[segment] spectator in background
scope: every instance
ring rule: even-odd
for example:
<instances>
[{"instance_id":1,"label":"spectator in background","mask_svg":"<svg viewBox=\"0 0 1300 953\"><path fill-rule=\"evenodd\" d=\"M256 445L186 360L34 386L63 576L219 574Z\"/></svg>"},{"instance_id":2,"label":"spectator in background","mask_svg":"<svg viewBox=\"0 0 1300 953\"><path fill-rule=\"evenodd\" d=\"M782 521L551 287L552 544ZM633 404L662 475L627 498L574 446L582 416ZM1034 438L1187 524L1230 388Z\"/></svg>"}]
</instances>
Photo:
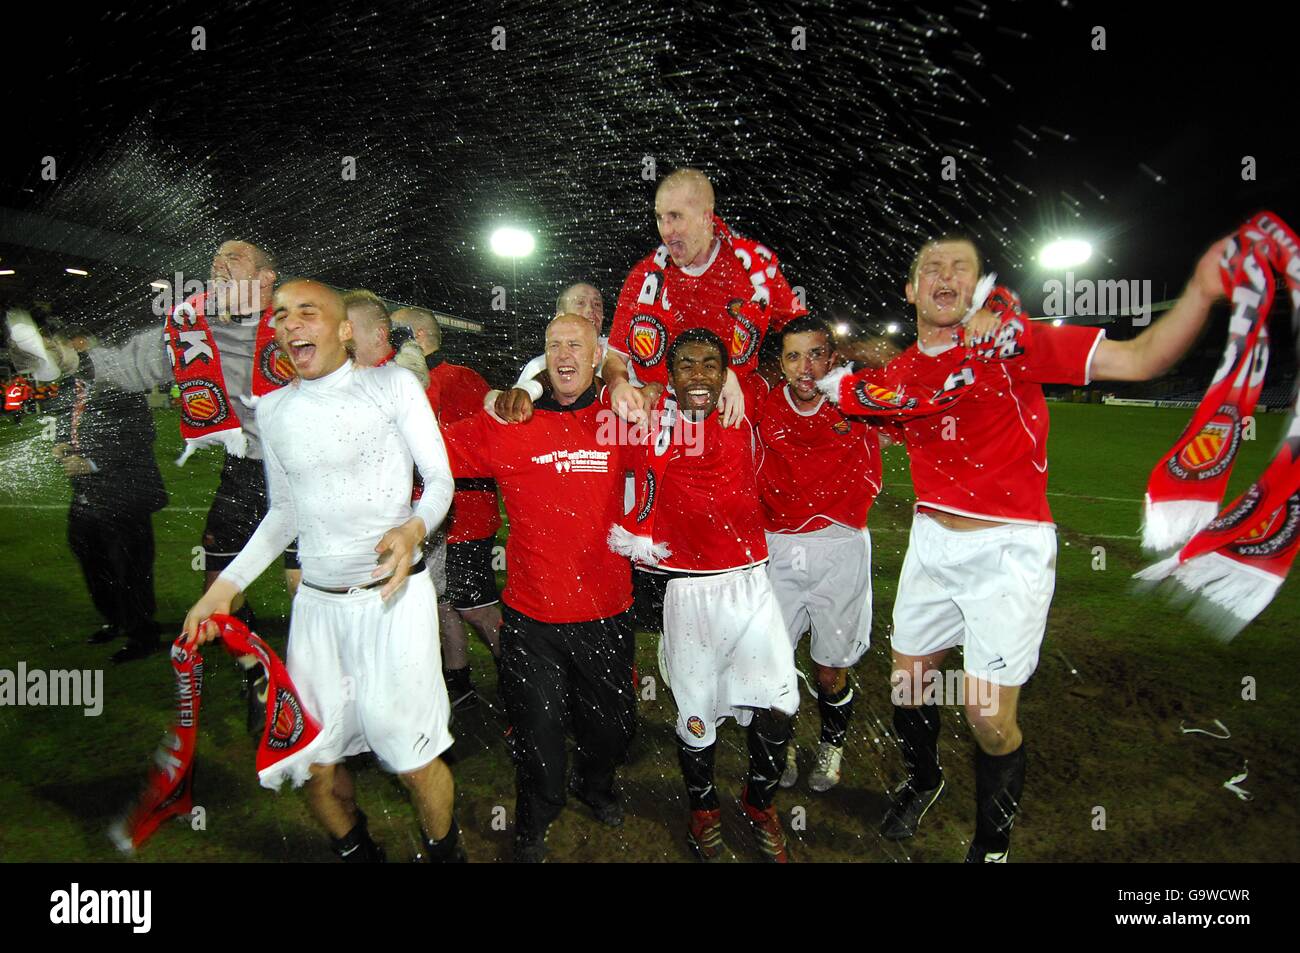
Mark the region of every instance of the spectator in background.
<instances>
[{"instance_id":1,"label":"spectator in background","mask_svg":"<svg viewBox=\"0 0 1300 953\"><path fill-rule=\"evenodd\" d=\"M168 502L153 448L156 428L145 396L102 385L94 389L81 377L72 381L71 407L58 420L59 440L52 452L71 482L73 496L68 519L68 542L82 569L93 604L106 622L89 637L91 644L103 644L124 636L127 643L111 656L117 664L147 656L162 647L154 615L156 611L153 574L155 548L151 516ZM85 333L71 330L67 336L70 340Z\"/></svg>"}]
</instances>

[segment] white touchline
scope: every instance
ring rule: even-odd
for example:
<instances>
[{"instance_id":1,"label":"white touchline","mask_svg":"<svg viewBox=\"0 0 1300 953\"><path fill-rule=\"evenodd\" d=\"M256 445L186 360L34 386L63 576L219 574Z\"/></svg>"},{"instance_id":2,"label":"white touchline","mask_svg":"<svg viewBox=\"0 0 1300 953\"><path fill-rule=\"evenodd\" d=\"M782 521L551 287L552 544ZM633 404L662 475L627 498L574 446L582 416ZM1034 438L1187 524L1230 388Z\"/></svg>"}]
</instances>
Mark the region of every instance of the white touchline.
<instances>
[{"instance_id":1,"label":"white touchline","mask_svg":"<svg viewBox=\"0 0 1300 953\"><path fill-rule=\"evenodd\" d=\"M1088 499L1112 502L1138 503L1143 502L1143 498L1120 498L1097 496L1089 494L1080 494L1050 491L1045 495L1082 499Z\"/></svg>"}]
</instances>

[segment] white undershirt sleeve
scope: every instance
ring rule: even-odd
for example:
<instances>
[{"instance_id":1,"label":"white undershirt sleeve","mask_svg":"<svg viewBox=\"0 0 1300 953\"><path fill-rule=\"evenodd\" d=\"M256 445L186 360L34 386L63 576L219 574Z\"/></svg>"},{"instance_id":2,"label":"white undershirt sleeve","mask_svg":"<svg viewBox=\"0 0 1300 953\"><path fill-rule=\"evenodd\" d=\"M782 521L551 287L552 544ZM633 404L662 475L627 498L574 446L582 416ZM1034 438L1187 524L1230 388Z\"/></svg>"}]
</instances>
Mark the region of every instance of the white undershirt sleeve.
<instances>
[{"instance_id":1,"label":"white undershirt sleeve","mask_svg":"<svg viewBox=\"0 0 1300 953\"><path fill-rule=\"evenodd\" d=\"M526 364L514 386L527 392L534 401L540 400L544 392L543 385L535 379L546 370L546 362L545 355L539 355Z\"/></svg>"},{"instance_id":2,"label":"white undershirt sleeve","mask_svg":"<svg viewBox=\"0 0 1300 953\"><path fill-rule=\"evenodd\" d=\"M237 585L244 592L298 536L297 516L287 474L275 454L271 444L264 439L262 444L269 502L268 512L249 541L219 577Z\"/></svg>"},{"instance_id":3,"label":"white undershirt sleeve","mask_svg":"<svg viewBox=\"0 0 1300 953\"><path fill-rule=\"evenodd\" d=\"M413 514L423 520L427 533L435 530L446 517L451 504L454 488L447 451L436 420L424 391L420 389L413 377L405 375L399 379L395 423L410 452L424 484L423 494L415 506Z\"/></svg>"}]
</instances>

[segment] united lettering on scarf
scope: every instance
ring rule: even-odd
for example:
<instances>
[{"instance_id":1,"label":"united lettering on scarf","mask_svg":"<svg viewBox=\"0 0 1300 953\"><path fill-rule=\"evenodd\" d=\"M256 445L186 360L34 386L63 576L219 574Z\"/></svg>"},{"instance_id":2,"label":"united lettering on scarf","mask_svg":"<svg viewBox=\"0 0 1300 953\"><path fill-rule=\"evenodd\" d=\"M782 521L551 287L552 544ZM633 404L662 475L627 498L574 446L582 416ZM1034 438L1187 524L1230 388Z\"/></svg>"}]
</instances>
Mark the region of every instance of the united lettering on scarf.
<instances>
[{"instance_id":1,"label":"united lettering on scarf","mask_svg":"<svg viewBox=\"0 0 1300 953\"><path fill-rule=\"evenodd\" d=\"M182 466L194 452L203 446L220 445L233 456L244 457L247 451L247 441L222 371L222 359L204 314L207 292L190 297L169 312L164 329L164 339L175 380L179 388L180 429L186 447L176 463ZM272 306L268 305L260 315L255 340L255 356L252 377L252 397L254 401L291 381L294 375L292 364L275 341Z\"/></svg>"},{"instance_id":2,"label":"united lettering on scarf","mask_svg":"<svg viewBox=\"0 0 1300 953\"><path fill-rule=\"evenodd\" d=\"M1265 211L1249 219L1227 243L1219 270L1232 307L1228 337L1220 366L1184 433L1154 468L1146 491L1143 547L1161 551L1180 545L1179 551L1134 575L1149 584L1166 580L1194 596L1193 615L1219 635L1231 638L1268 606L1285 579L1300 547L1300 380L1294 390L1282 441L1268 466L1254 483L1220 512L1219 507L1240 448L1245 420L1254 414L1269 361L1268 319L1280 275L1286 282L1292 302L1291 320L1300 362L1300 243L1291 229L1275 214Z\"/></svg>"},{"instance_id":3,"label":"united lettering on scarf","mask_svg":"<svg viewBox=\"0 0 1300 953\"><path fill-rule=\"evenodd\" d=\"M194 808L194 772L204 673L203 656L184 634L175 639L171 651L171 662L176 683L176 719L155 754L154 763L141 794L125 816L110 829L110 836L121 850L130 851L141 846L168 818L190 815ZM290 758L299 757L320 735L320 724L303 705L301 698L278 655L240 620L229 615L214 615L211 620L220 627L220 639L227 652L236 658L252 654L261 663L268 676L266 723L256 752L255 767L263 787L278 789L281 763Z\"/></svg>"}]
</instances>

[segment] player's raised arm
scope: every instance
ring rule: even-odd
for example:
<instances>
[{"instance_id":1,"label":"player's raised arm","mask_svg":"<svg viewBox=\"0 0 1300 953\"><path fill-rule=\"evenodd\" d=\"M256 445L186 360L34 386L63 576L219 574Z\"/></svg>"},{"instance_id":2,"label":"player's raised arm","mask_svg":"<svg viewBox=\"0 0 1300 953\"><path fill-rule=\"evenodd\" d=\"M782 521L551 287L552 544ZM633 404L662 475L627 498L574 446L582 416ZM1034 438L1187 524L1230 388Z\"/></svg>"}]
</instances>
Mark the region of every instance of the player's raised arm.
<instances>
[{"instance_id":1,"label":"player's raised arm","mask_svg":"<svg viewBox=\"0 0 1300 953\"><path fill-rule=\"evenodd\" d=\"M763 264L762 274L765 286L769 289L771 314L770 323L770 331L774 333L780 331L792 320L807 314L808 310L800 297L789 284L785 277L775 253L763 246L762 247L767 256L765 260L761 254L759 264Z\"/></svg>"},{"instance_id":2,"label":"player's raised arm","mask_svg":"<svg viewBox=\"0 0 1300 953\"><path fill-rule=\"evenodd\" d=\"M1165 373L1190 349L1204 328L1212 306L1224 293L1219 267L1219 262L1228 238L1217 242L1201 256L1191 280L1173 308L1134 339L1122 341L1101 340L1092 361L1091 376L1093 380L1133 381L1150 379Z\"/></svg>"},{"instance_id":3,"label":"player's raised arm","mask_svg":"<svg viewBox=\"0 0 1300 953\"><path fill-rule=\"evenodd\" d=\"M135 334L119 347L89 347L84 349L84 359L81 363L90 365L92 377L98 381L105 381L122 390L132 392L144 392L159 384L170 384L175 379L166 352L163 332L157 328L151 328Z\"/></svg>"}]
</instances>

